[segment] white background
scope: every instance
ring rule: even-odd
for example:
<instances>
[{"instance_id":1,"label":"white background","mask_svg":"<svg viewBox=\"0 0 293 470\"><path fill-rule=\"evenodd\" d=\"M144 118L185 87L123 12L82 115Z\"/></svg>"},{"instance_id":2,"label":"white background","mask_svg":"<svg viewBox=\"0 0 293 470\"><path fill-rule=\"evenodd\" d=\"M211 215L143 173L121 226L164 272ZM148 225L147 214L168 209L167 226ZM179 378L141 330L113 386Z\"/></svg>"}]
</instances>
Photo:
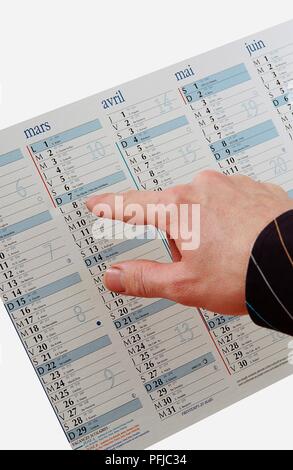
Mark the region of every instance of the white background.
<instances>
[{"instance_id":1,"label":"white background","mask_svg":"<svg viewBox=\"0 0 293 470\"><path fill-rule=\"evenodd\" d=\"M192 0L179 1L167 0L55 0L0 0L0 82L2 86L2 103L0 109L0 129L147 73L293 18L293 0L279 0L271 3L252 0L210 0L203 2ZM222 449L252 448L273 449L292 448L292 409L293 375L288 378L252 396L157 444L154 449L202 449L217 448ZM55 416L2 305L0 315L0 449L65 449L69 446Z\"/></svg>"}]
</instances>

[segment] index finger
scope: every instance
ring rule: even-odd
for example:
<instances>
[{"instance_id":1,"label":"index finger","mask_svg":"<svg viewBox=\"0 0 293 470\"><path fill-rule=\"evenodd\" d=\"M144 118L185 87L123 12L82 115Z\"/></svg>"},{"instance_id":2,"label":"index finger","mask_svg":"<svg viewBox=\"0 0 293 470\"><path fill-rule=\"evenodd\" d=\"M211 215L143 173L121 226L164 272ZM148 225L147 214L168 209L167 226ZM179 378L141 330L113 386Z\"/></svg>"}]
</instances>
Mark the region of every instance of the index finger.
<instances>
[{"instance_id":1,"label":"index finger","mask_svg":"<svg viewBox=\"0 0 293 470\"><path fill-rule=\"evenodd\" d=\"M89 198L86 203L89 210L97 216L104 217L110 219L120 220L124 222L140 225L152 225L160 229L168 232L168 221L165 215L169 205L168 196L167 191L158 192L152 191L142 191L133 190L122 193L106 193Z\"/></svg>"}]
</instances>

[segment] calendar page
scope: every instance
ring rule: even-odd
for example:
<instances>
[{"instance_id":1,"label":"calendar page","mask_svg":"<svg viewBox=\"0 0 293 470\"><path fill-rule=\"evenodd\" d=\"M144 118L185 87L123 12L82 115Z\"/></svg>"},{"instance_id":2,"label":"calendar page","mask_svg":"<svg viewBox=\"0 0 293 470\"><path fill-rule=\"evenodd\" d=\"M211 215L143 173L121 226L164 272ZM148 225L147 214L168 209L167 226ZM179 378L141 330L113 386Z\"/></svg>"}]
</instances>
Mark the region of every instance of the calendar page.
<instances>
[{"instance_id":1,"label":"calendar page","mask_svg":"<svg viewBox=\"0 0 293 470\"><path fill-rule=\"evenodd\" d=\"M257 327L248 316L232 317L201 309L188 308L167 300L128 297L108 291L103 284L103 274L111 263L127 259L143 258L166 262L171 261L167 244L163 239L142 237L117 239L94 236L93 227L96 220L85 207L85 200L91 195L106 192L122 192L130 189L161 190L177 184L188 183L201 169L212 168L227 175L243 174L264 182L278 183L293 197L293 116L290 92L293 78L293 21L284 24L90 97L1 131L0 136L0 287L3 303L65 434L73 449L142 449L250 394L292 373L292 367L288 362L288 336Z\"/></svg>"}]
</instances>

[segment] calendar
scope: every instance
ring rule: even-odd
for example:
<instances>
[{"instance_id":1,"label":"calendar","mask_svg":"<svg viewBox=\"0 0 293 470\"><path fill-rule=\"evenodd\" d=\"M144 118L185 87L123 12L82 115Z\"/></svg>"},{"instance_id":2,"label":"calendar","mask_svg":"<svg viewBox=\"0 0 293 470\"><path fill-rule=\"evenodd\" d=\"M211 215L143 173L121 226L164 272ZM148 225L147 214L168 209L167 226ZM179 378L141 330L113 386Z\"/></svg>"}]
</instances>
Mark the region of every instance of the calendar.
<instances>
[{"instance_id":1,"label":"calendar","mask_svg":"<svg viewBox=\"0 0 293 470\"><path fill-rule=\"evenodd\" d=\"M142 449L265 387L292 373L292 367L288 362L288 336L256 326L248 316L226 316L203 309L186 307L164 299L147 299L123 296L107 290L103 282L104 272L113 262L141 258L166 262L171 261L167 243L159 238L113 239L93 236L94 217L85 207L85 200L93 194L131 190L161 190L179 184L189 183L200 170L211 168L227 175L244 174L257 180L279 184L293 197L293 20L281 25L177 64L0 131L0 286L1 298L45 393L72 449Z\"/></svg>"}]
</instances>

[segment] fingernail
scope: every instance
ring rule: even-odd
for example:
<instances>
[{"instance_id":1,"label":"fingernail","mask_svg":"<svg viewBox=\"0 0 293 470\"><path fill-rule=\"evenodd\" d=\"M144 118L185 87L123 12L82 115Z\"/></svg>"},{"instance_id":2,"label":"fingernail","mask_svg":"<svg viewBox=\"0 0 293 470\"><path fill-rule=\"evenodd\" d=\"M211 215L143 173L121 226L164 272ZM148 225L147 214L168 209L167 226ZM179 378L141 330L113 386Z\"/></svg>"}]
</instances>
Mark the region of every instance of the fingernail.
<instances>
[{"instance_id":1,"label":"fingernail","mask_svg":"<svg viewBox=\"0 0 293 470\"><path fill-rule=\"evenodd\" d=\"M104 278L106 286L106 287L112 291L117 292L123 292L125 291L124 278L124 274L122 270L120 268L116 267L110 267L106 272Z\"/></svg>"}]
</instances>

